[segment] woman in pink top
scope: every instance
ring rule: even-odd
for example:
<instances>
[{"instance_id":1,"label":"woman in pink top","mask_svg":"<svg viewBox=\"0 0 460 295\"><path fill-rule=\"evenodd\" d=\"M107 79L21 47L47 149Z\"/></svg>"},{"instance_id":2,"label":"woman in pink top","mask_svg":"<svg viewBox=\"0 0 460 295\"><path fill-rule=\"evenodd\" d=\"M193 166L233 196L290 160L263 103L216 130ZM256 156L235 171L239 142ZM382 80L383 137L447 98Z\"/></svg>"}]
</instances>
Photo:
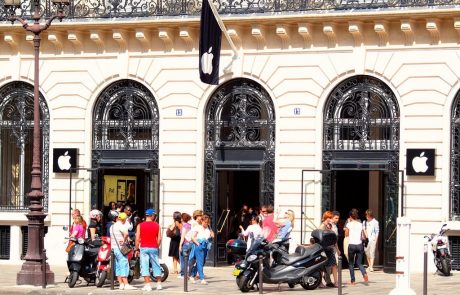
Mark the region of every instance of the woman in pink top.
<instances>
[{"instance_id":1,"label":"woman in pink top","mask_svg":"<svg viewBox=\"0 0 460 295\"><path fill-rule=\"evenodd\" d=\"M74 223L72 227L72 231L70 235L71 237L78 238L83 237L84 239L85 233L85 229L83 223L83 218L80 216L76 216L74 218L73 217Z\"/></svg>"}]
</instances>

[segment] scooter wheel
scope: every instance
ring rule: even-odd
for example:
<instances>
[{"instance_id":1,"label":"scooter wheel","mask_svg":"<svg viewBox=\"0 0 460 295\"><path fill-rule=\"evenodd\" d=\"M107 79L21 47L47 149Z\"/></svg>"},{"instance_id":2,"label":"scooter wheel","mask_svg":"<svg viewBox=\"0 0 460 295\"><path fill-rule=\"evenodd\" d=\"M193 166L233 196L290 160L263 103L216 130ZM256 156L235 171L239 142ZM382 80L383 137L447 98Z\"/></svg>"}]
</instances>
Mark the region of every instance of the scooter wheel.
<instances>
[{"instance_id":1,"label":"scooter wheel","mask_svg":"<svg viewBox=\"0 0 460 295\"><path fill-rule=\"evenodd\" d=\"M96 277L96 287L100 288L101 287L103 286L107 277L107 271L101 271Z\"/></svg>"},{"instance_id":2,"label":"scooter wheel","mask_svg":"<svg viewBox=\"0 0 460 295\"><path fill-rule=\"evenodd\" d=\"M166 264L160 264L161 272L161 282L167 281L165 280L168 278L169 274L169 270Z\"/></svg>"},{"instance_id":3,"label":"scooter wheel","mask_svg":"<svg viewBox=\"0 0 460 295\"><path fill-rule=\"evenodd\" d=\"M305 275L302 279L301 283L300 283L303 288L307 290L313 290L317 288L320 285L321 281L321 274L318 270L318 272L315 272L309 275Z\"/></svg>"},{"instance_id":4,"label":"scooter wheel","mask_svg":"<svg viewBox=\"0 0 460 295\"><path fill-rule=\"evenodd\" d=\"M73 288L75 285L78 279L78 272L72 271L69 275L68 280L68 284L69 288Z\"/></svg>"},{"instance_id":5,"label":"scooter wheel","mask_svg":"<svg viewBox=\"0 0 460 295\"><path fill-rule=\"evenodd\" d=\"M236 279L237 284L241 292L245 293L250 291L252 287L251 285L250 287L251 276L239 275Z\"/></svg>"},{"instance_id":6,"label":"scooter wheel","mask_svg":"<svg viewBox=\"0 0 460 295\"><path fill-rule=\"evenodd\" d=\"M291 289L295 287L295 284L293 283L288 283L289 288L291 288Z\"/></svg>"}]
</instances>

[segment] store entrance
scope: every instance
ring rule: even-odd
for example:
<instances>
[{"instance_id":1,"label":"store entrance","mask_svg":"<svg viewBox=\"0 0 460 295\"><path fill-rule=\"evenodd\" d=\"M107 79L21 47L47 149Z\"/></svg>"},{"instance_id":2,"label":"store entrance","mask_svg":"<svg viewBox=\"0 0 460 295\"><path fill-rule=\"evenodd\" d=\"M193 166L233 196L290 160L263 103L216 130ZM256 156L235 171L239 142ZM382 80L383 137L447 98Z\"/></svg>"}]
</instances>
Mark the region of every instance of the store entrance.
<instances>
[{"instance_id":1,"label":"store entrance","mask_svg":"<svg viewBox=\"0 0 460 295\"><path fill-rule=\"evenodd\" d=\"M134 214L140 218L144 218L144 213L147 208L154 208L158 213L159 209L159 171L156 169L105 169L99 168L97 175L97 199L96 197L97 208L103 212L105 222L112 202L126 204L130 204L133 210Z\"/></svg>"},{"instance_id":2,"label":"store entrance","mask_svg":"<svg viewBox=\"0 0 460 295\"><path fill-rule=\"evenodd\" d=\"M343 229L345 223L348 217L349 212L353 207L359 210L361 220L365 221L365 211L370 208L379 222L381 230L383 211L383 200L384 190L383 192L384 171L342 170L340 171L334 171L335 179L334 194L335 192L335 210L340 212L341 216L339 226L339 247L342 254L344 267L348 267L348 262L344 254L343 243L344 234ZM375 267L377 268L382 267L383 261L383 244L380 237L376 248Z\"/></svg>"},{"instance_id":3,"label":"store entrance","mask_svg":"<svg viewBox=\"0 0 460 295\"><path fill-rule=\"evenodd\" d=\"M217 248L216 263L223 264L229 262L225 247L226 242L230 239L237 238L240 232L239 227L242 224L245 229L248 225L251 208L255 212L260 207L260 171L234 170L217 170L217 183L216 202L217 206L216 211L216 215L217 219L215 228L217 232L216 244ZM250 212L243 212L243 206L247 207Z\"/></svg>"}]
</instances>

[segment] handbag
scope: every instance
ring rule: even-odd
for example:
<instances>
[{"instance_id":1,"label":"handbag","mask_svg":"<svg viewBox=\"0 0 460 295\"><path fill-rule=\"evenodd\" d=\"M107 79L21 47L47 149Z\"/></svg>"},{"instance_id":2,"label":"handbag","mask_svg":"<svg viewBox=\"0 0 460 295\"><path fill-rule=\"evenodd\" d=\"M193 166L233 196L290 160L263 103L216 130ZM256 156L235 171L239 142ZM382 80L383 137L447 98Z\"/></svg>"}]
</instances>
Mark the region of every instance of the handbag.
<instances>
[{"instance_id":1,"label":"handbag","mask_svg":"<svg viewBox=\"0 0 460 295\"><path fill-rule=\"evenodd\" d=\"M176 237L175 236L175 228L174 226L174 230L172 230L168 227L166 232L166 236L170 238Z\"/></svg>"},{"instance_id":2,"label":"handbag","mask_svg":"<svg viewBox=\"0 0 460 295\"><path fill-rule=\"evenodd\" d=\"M131 245L125 242L120 248L120 246L117 240L116 243L121 253L125 256L129 254L132 250L133 249ZM115 239L115 235L113 231L113 226L110 228L112 229L112 233L114 236Z\"/></svg>"},{"instance_id":3,"label":"handbag","mask_svg":"<svg viewBox=\"0 0 460 295\"><path fill-rule=\"evenodd\" d=\"M70 239L65 250L68 254L69 253L71 249L75 244L75 242L71 240Z\"/></svg>"},{"instance_id":4,"label":"handbag","mask_svg":"<svg viewBox=\"0 0 460 295\"><path fill-rule=\"evenodd\" d=\"M365 229L362 229L361 234L361 240L364 247L367 247L368 246L369 240L366 233ZM365 227L367 227L367 225L365 222Z\"/></svg>"}]
</instances>

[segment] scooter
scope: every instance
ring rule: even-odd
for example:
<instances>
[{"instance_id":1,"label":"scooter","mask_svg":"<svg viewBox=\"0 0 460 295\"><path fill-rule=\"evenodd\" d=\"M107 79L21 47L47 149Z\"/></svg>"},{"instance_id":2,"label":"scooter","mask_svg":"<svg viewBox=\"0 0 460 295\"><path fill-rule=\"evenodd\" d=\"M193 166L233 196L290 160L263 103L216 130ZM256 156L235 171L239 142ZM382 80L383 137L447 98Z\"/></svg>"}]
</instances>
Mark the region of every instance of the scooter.
<instances>
[{"instance_id":1,"label":"scooter","mask_svg":"<svg viewBox=\"0 0 460 295\"><path fill-rule=\"evenodd\" d=\"M109 267L111 255L111 242L110 237L103 236L101 239L102 241L102 246L99 248L97 258L98 263L97 264L97 269L95 281L96 286L99 288L103 286L107 278L108 273L109 271Z\"/></svg>"},{"instance_id":2,"label":"scooter","mask_svg":"<svg viewBox=\"0 0 460 295\"><path fill-rule=\"evenodd\" d=\"M88 284L96 282L97 264L97 259L99 247L101 243L100 240L91 241L90 238L86 240L82 238L77 239L72 237L68 239L76 243L69 252L67 261L68 269L70 273L65 280L70 288L74 287L79 277L82 277Z\"/></svg>"},{"instance_id":3,"label":"scooter","mask_svg":"<svg viewBox=\"0 0 460 295\"><path fill-rule=\"evenodd\" d=\"M324 269L327 259L324 248L335 244L337 240L337 236L331 231L313 230L312 235L316 242L313 246L306 247L298 246L294 254L289 254L283 249L289 239L284 239L274 243L270 243L262 237L256 238L251 247L247 252L245 259L242 263L236 265L233 273L236 277L236 282L241 292L248 292L256 286L258 286L259 277L259 259L262 259L263 265L263 269L262 273L263 283L272 284L286 283L292 288L299 283L305 290L312 290L317 288L321 281L321 271Z\"/></svg>"},{"instance_id":4,"label":"scooter","mask_svg":"<svg viewBox=\"0 0 460 295\"><path fill-rule=\"evenodd\" d=\"M425 237L431 245L432 250L434 257L434 262L437 268L441 272L446 276L450 276L451 269L452 265L450 252L448 238L445 234L449 229L446 228L448 224L443 224L438 234L434 234L434 233L429 236L425 236Z\"/></svg>"},{"instance_id":5,"label":"scooter","mask_svg":"<svg viewBox=\"0 0 460 295\"><path fill-rule=\"evenodd\" d=\"M133 252L132 250L128 256L129 266L130 268L128 276L128 282L131 283L131 282L134 278L138 279L140 276L139 277L140 271L140 261L139 257L134 257ZM166 264L165 264L160 261L161 278L161 282L165 282L169 275L169 270ZM150 266L150 277L151 281L156 282L157 278L153 276L153 270Z\"/></svg>"}]
</instances>

